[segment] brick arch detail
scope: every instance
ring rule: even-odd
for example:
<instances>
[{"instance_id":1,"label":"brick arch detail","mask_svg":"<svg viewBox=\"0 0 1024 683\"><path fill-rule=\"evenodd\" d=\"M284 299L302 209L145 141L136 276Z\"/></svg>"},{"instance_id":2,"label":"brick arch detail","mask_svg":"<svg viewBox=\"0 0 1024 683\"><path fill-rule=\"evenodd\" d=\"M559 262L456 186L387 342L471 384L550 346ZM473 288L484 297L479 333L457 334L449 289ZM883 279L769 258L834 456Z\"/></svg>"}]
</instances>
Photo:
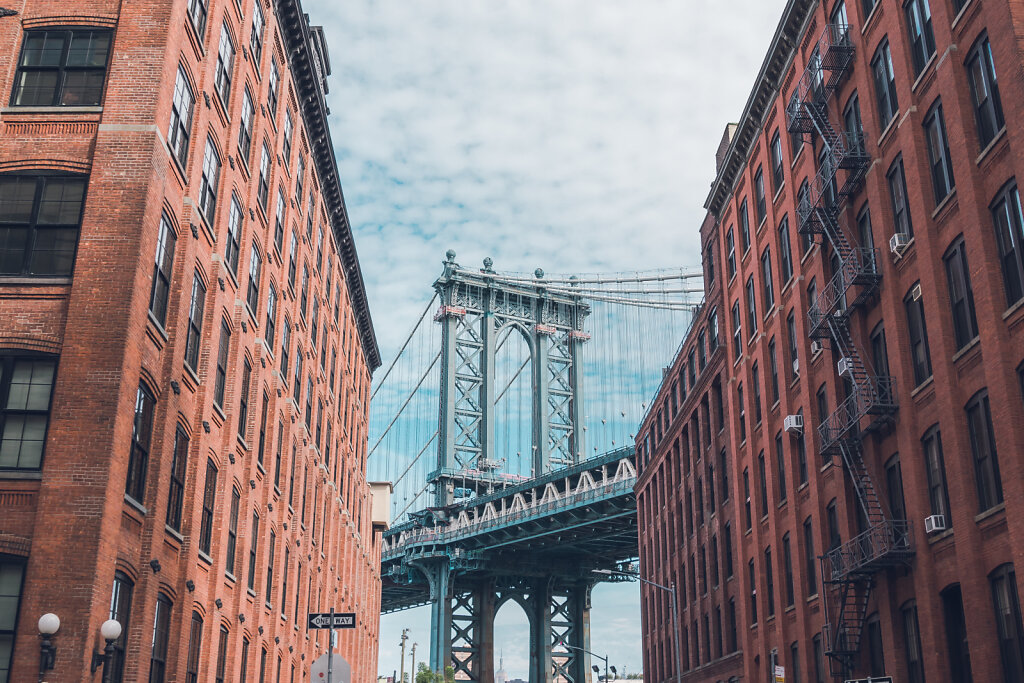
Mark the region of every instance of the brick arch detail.
<instances>
[{"instance_id":1,"label":"brick arch detail","mask_svg":"<svg viewBox=\"0 0 1024 683\"><path fill-rule=\"evenodd\" d=\"M31 539L13 534L4 533L0 533L0 553L18 556L26 558L30 555L31 544Z\"/></svg>"},{"instance_id":2,"label":"brick arch detail","mask_svg":"<svg viewBox=\"0 0 1024 683\"><path fill-rule=\"evenodd\" d=\"M91 163L84 159L80 160L68 158L60 159L38 158L29 158L0 162L0 173L32 170L69 172L87 174L91 171Z\"/></svg>"},{"instance_id":3,"label":"brick arch detail","mask_svg":"<svg viewBox=\"0 0 1024 683\"><path fill-rule=\"evenodd\" d=\"M62 341L58 338L54 337L34 336L12 335L0 335L0 350L10 350L10 349L34 351L55 354L60 354L62 347Z\"/></svg>"},{"instance_id":4,"label":"brick arch detail","mask_svg":"<svg viewBox=\"0 0 1024 683\"><path fill-rule=\"evenodd\" d=\"M118 19L116 15L51 15L47 16L32 17L24 19L22 23L24 29L33 29L54 26L72 26L114 28L117 26Z\"/></svg>"}]
</instances>

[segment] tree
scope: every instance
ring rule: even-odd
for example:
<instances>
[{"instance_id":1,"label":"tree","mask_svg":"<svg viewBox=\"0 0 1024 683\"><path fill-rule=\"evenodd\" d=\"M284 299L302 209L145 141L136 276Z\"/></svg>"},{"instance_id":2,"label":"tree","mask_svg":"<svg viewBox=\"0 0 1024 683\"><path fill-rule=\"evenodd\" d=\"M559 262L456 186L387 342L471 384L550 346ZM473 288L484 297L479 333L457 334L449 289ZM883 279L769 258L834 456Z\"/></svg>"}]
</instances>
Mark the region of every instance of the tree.
<instances>
[{"instance_id":1,"label":"tree","mask_svg":"<svg viewBox=\"0 0 1024 683\"><path fill-rule=\"evenodd\" d=\"M415 678L415 683L455 683L455 675L453 667L446 667L444 674L432 672L425 663L421 662L418 667Z\"/></svg>"}]
</instances>

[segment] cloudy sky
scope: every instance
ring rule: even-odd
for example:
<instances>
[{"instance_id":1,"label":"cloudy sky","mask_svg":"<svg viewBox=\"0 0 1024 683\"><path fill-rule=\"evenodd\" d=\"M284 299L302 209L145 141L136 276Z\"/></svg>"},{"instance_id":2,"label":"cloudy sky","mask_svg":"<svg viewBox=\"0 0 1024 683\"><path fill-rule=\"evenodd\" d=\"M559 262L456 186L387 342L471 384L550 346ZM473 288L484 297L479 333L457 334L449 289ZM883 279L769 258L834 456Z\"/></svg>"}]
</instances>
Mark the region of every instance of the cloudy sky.
<instances>
[{"instance_id":1,"label":"cloudy sky","mask_svg":"<svg viewBox=\"0 0 1024 683\"><path fill-rule=\"evenodd\" d=\"M699 265L698 229L703 217L702 205L714 174L714 153L726 122L738 119L781 13L784 0L364 0L306 0L312 22L325 24L333 71L329 98L333 138L378 336L386 363L427 301L446 248L454 248L462 265L477 266L486 255L494 258L496 270L611 271ZM596 589L592 625L592 646L634 671L640 670L638 588L630 585ZM382 618L380 672L398 667L397 648L401 628L408 626L424 654L429 635L424 609ZM509 674L525 676L525 618L510 610L499 615L498 639Z\"/></svg>"}]
</instances>

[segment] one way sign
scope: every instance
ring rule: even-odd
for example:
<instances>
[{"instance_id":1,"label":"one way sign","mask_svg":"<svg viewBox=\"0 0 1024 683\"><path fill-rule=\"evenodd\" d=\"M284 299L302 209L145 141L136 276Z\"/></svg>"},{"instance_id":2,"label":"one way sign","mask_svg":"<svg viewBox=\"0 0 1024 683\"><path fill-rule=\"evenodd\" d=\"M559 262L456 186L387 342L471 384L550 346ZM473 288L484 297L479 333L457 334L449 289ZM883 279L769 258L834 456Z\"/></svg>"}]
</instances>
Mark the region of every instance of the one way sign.
<instances>
[{"instance_id":1,"label":"one way sign","mask_svg":"<svg viewBox=\"0 0 1024 683\"><path fill-rule=\"evenodd\" d=\"M308 616L308 629L334 629L355 628L355 613L324 613L310 613Z\"/></svg>"}]
</instances>

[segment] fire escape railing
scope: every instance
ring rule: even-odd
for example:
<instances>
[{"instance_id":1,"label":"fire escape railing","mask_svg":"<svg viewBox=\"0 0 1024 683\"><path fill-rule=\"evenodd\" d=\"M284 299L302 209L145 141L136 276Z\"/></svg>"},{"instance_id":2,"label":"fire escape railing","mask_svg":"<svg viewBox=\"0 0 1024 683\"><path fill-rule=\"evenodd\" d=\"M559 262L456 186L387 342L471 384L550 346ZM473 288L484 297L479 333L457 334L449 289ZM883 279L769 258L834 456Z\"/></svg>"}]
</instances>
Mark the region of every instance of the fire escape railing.
<instances>
[{"instance_id":1,"label":"fire escape railing","mask_svg":"<svg viewBox=\"0 0 1024 683\"><path fill-rule=\"evenodd\" d=\"M871 161L862 131L836 131L829 121L829 101L852 66L855 49L848 24L826 24L786 108L787 127L792 134L819 136L825 146L815 177L800 197L797 208L799 232L804 235L821 235L832 247L840 263L808 311L808 334L814 340L827 340L840 359L840 370L849 381L850 393L817 428L821 454L829 459L838 454L851 478L867 530L821 557L823 580L831 593L826 601L825 643L836 675L850 673L860 645L874 573L892 565L908 561L913 554L909 522L890 518L882 506L863 456L862 434L888 419L898 409L892 377L868 371L851 333L850 317L855 309L870 300L880 283L877 250L852 244L839 220L850 199L859 191ZM862 424L868 416L873 418L863 430Z\"/></svg>"}]
</instances>

